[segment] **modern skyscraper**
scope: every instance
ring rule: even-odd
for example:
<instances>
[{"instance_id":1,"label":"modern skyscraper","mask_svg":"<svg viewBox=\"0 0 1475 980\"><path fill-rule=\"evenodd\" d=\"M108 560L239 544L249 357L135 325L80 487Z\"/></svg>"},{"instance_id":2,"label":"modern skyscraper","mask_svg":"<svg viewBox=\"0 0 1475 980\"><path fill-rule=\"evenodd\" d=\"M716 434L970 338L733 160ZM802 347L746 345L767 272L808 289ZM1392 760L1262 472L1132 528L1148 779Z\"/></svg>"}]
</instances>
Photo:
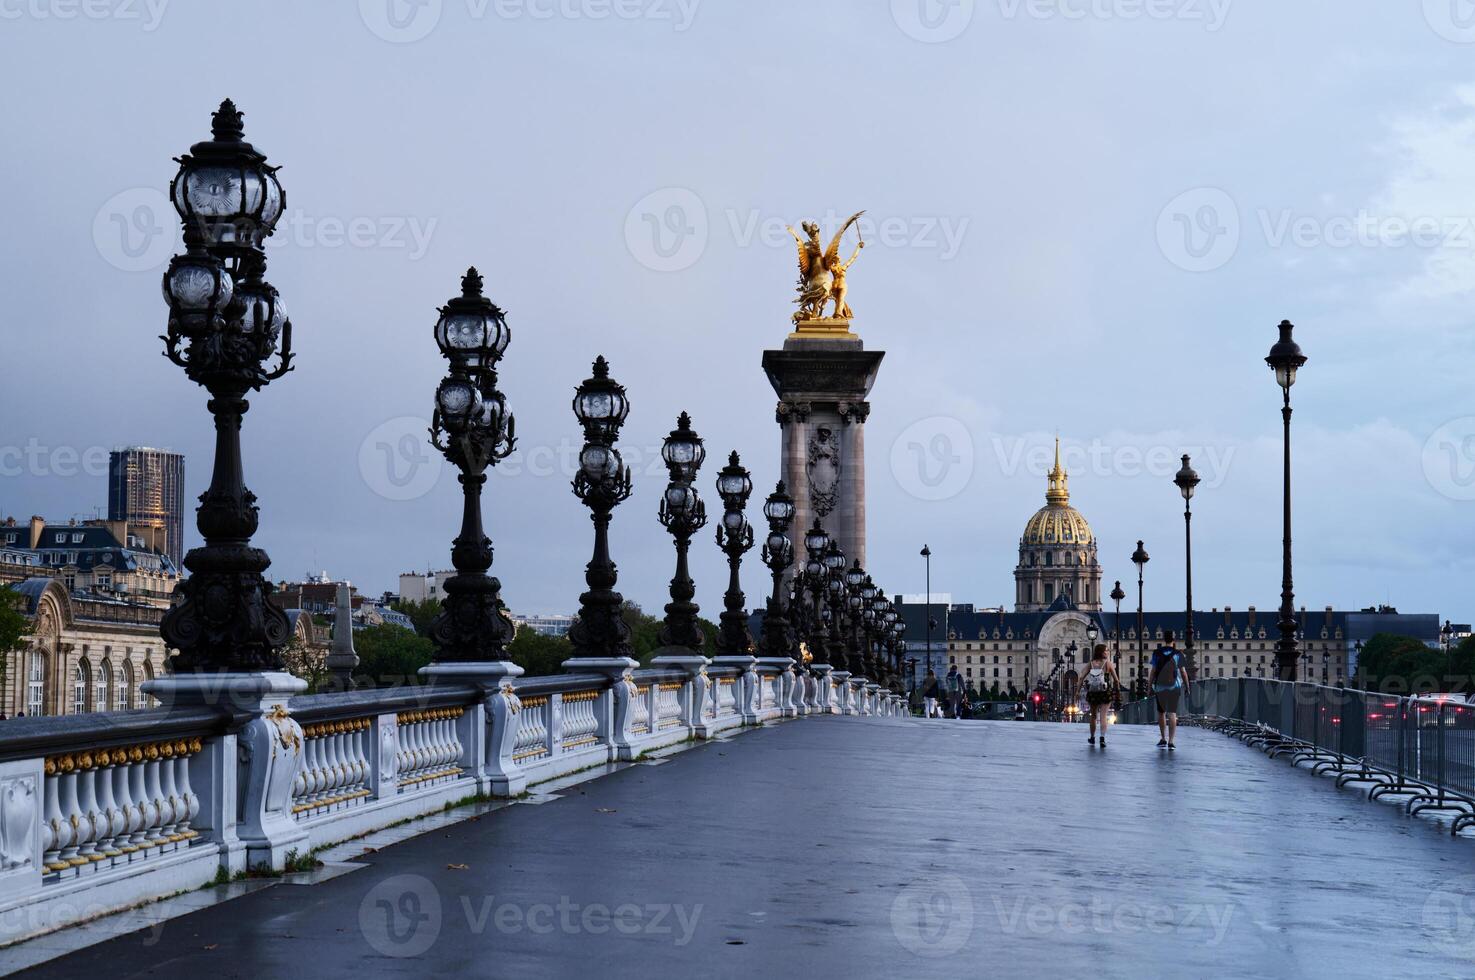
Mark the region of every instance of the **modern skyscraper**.
<instances>
[{"instance_id":1,"label":"modern skyscraper","mask_svg":"<svg viewBox=\"0 0 1475 980\"><path fill-rule=\"evenodd\" d=\"M108 498L108 516L110 520L124 520L134 529L152 528L162 535L162 540L156 540L155 547L169 555L177 567L182 567L184 514L184 456L178 453L145 447L131 447L112 451L110 458Z\"/></svg>"}]
</instances>

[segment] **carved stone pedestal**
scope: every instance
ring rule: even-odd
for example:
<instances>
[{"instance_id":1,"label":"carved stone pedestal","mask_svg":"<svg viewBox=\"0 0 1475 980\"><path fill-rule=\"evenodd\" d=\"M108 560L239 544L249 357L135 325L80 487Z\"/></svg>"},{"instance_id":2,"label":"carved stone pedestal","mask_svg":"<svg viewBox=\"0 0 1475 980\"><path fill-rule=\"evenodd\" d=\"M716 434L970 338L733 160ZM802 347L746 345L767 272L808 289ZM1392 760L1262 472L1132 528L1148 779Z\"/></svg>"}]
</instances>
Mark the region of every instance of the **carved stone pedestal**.
<instances>
[{"instance_id":1,"label":"carved stone pedestal","mask_svg":"<svg viewBox=\"0 0 1475 980\"><path fill-rule=\"evenodd\" d=\"M461 734L467 754L462 761L462 768L477 774L479 789L490 796L515 797L526 791L527 777L513 759L521 703L510 681L524 673L524 669L510 661L434 663L420 670L420 674L431 679L432 684L438 681L476 685L482 691L482 714L485 724L485 732L466 731Z\"/></svg>"}]
</instances>

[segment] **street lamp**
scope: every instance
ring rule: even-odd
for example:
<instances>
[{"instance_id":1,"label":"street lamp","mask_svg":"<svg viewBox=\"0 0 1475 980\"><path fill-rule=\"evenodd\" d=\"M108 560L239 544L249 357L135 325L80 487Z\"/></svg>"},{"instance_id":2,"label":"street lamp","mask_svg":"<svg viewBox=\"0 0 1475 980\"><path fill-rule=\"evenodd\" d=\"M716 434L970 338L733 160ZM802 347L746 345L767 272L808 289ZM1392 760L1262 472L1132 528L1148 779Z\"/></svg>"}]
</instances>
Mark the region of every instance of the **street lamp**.
<instances>
[{"instance_id":1,"label":"street lamp","mask_svg":"<svg viewBox=\"0 0 1475 980\"><path fill-rule=\"evenodd\" d=\"M783 578L794 559L793 544L788 535L796 510L795 502L787 492L784 481L779 480L774 491L765 501L763 509L769 528L761 553L761 558L772 574L772 592L766 607L760 646L765 658L793 658L801 674L803 665L794 630L783 596Z\"/></svg>"},{"instance_id":2,"label":"street lamp","mask_svg":"<svg viewBox=\"0 0 1475 980\"><path fill-rule=\"evenodd\" d=\"M829 659L825 620L823 614L827 594L828 572L825 561L831 540L817 517L814 525L805 535L806 561L803 573L803 580L811 598L811 612L808 616L808 646L815 663L828 665Z\"/></svg>"},{"instance_id":3,"label":"street lamp","mask_svg":"<svg viewBox=\"0 0 1475 980\"><path fill-rule=\"evenodd\" d=\"M1278 627L1281 634L1276 654L1282 680L1294 680L1297 646L1295 636L1296 627L1292 573L1291 446L1291 412L1290 391L1298 372L1307 359L1292 338L1293 326L1287 319L1278 324L1279 338L1265 359L1283 392L1283 565L1280 615Z\"/></svg>"},{"instance_id":4,"label":"street lamp","mask_svg":"<svg viewBox=\"0 0 1475 980\"><path fill-rule=\"evenodd\" d=\"M1131 559L1137 571L1138 585L1137 623L1138 657L1136 667L1137 681L1143 688L1136 696L1146 697L1145 634L1143 592L1144 570L1150 558L1144 547L1144 542L1139 539Z\"/></svg>"},{"instance_id":5,"label":"street lamp","mask_svg":"<svg viewBox=\"0 0 1475 980\"><path fill-rule=\"evenodd\" d=\"M705 457L705 450L701 439L692 429L689 415L682 411L675 427L665 439L660 455L667 466L669 479L659 507L658 520L673 536L676 553L676 569L670 584L671 601L665 607L665 619L656 641L663 647L684 647L699 655L705 646L705 638L697 622L698 606L693 602L695 587L689 573L688 555L691 536L707 524L705 506L692 484Z\"/></svg>"},{"instance_id":6,"label":"street lamp","mask_svg":"<svg viewBox=\"0 0 1475 980\"><path fill-rule=\"evenodd\" d=\"M201 497L196 520L205 545L191 550L182 562L191 574L176 587L176 602L164 615L159 629L166 646L174 650L173 673L282 671L281 651L292 634L286 613L269 599L272 587L261 574L271 565L266 552L249 544L260 519L255 497L244 484L240 434L247 393L262 388L291 370L291 326L276 289L264 279L266 260L263 246L283 211L285 195L267 158L244 140L242 114L226 99L212 115L212 139L195 144L178 161L181 166L171 185L171 198L184 227L185 254L174 256L163 275L162 288L169 311L164 354L195 383L207 389L216 431L215 456L210 486ZM273 355L279 359L274 369L266 368Z\"/></svg>"},{"instance_id":7,"label":"street lamp","mask_svg":"<svg viewBox=\"0 0 1475 980\"><path fill-rule=\"evenodd\" d=\"M931 552L929 547L925 544L919 553L925 560L926 602L926 655L925 666L928 673L932 672L932 631L934 627L934 621L932 617L930 581L930 564Z\"/></svg>"},{"instance_id":8,"label":"street lamp","mask_svg":"<svg viewBox=\"0 0 1475 980\"><path fill-rule=\"evenodd\" d=\"M584 430L585 443L579 454L579 469L572 484L574 495L590 509L595 531L594 552L586 570L587 591L581 595L579 616L567 635L578 659L630 658L630 629L622 614L623 597L613 589L617 581L617 569L609 554L608 532L613 508L630 497L632 490L631 473L613 444L630 410L624 387L610 379L608 363L602 355L594 362L592 376L579 385L572 403L574 412Z\"/></svg>"},{"instance_id":9,"label":"street lamp","mask_svg":"<svg viewBox=\"0 0 1475 980\"><path fill-rule=\"evenodd\" d=\"M857 557L844 576L845 584L845 604L849 613L850 641L848 660L852 675L858 677L864 676L865 672L864 658L861 648L865 602L863 591L866 575Z\"/></svg>"},{"instance_id":10,"label":"street lamp","mask_svg":"<svg viewBox=\"0 0 1475 980\"><path fill-rule=\"evenodd\" d=\"M740 583L740 566L743 555L754 546L754 534L744 512L752 490L752 482L749 472L741 466L739 454L733 450L726 466L719 471L715 486L724 503L724 515L716 533L717 544L727 557L730 571L729 584L724 596L724 610L720 617L720 627L716 645L719 655L730 656L751 655L754 643L748 629L744 595Z\"/></svg>"},{"instance_id":11,"label":"street lamp","mask_svg":"<svg viewBox=\"0 0 1475 980\"><path fill-rule=\"evenodd\" d=\"M471 267L461 281L462 293L442 307L433 335L451 370L437 388L429 441L460 471L458 478L463 488L463 512L460 532L453 542L452 563L457 573L444 583L445 599L429 630L437 662L489 662L509 659L506 649L516 630L501 605L499 580L486 574L493 561L492 544L482 529L481 497L487 469L508 456L515 447L515 423L497 386L496 368L511 338L503 312L483 295L483 278Z\"/></svg>"},{"instance_id":12,"label":"street lamp","mask_svg":"<svg viewBox=\"0 0 1475 980\"><path fill-rule=\"evenodd\" d=\"M843 619L846 609L845 575L846 555L836 540L831 539L824 555L826 601L825 612L827 628L826 637L829 654L827 661L842 670L848 662L843 637L845 626Z\"/></svg>"},{"instance_id":13,"label":"street lamp","mask_svg":"<svg viewBox=\"0 0 1475 980\"><path fill-rule=\"evenodd\" d=\"M1120 679L1120 660L1121 656L1120 633L1120 603L1126 596L1119 580L1116 580L1112 591L1109 596L1115 604L1114 623L1114 666L1118 679Z\"/></svg>"},{"instance_id":14,"label":"street lamp","mask_svg":"<svg viewBox=\"0 0 1475 980\"><path fill-rule=\"evenodd\" d=\"M1185 454L1182 457L1182 468L1175 474L1174 483L1178 487L1185 502L1185 563L1186 613L1185 648L1189 680L1197 679L1197 667L1194 650L1191 551L1191 499L1201 478L1191 466L1189 455Z\"/></svg>"},{"instance_id":15,"label":"street lamp","mask_svg":"<svg viewBox=\"0 0 1475 980\"><path fill-rule=\"evenodd\" d=\"M1450 654L1454 631L1450 621L1446 620L1440 631L1440 638L1442 650L1446 657Z\"/></svg>"}]
</instances>

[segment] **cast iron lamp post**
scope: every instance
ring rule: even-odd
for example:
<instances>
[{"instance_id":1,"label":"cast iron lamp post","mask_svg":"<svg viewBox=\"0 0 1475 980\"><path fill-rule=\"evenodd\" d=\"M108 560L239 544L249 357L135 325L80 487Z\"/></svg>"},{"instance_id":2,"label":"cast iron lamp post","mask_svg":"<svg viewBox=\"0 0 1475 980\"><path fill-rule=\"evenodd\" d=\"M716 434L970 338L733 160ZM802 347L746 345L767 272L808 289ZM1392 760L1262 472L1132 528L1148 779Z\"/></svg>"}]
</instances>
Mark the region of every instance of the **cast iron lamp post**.
<instances>
[{"instance_id":1,"label":"cast iron lamp post","mask_svg":"<svg viewBox=\"0 0 1475 980\"><path fill-rule=\"evenodd\" d=\"M579 616L567 634L577 659L630 658L630 630L622 615L623 597L613 589L617 581L617 569L609 554L608 532L613 508L630 497L632 489L631 474L614 445L630 407L623 387L610 378L608 362L601 356L594 362L592 375L577 387L572 408L584 430L585 442L579 457L579 470L572 483L574 495L590 509L595 531L594 551L586 570L587 591L581 595Z\"/></svg>"},{"instance_id":2,"label":"cast iron lamp post","mask_svg":"<svg viewBox=\"0 0 1475 980\"><path fill-rule=\"evenodd\" d=\"M741 466L739 454L733 450L727 465L717 474L716 487L724 503L724 511L721 523L715 532L718 548L725 553L729 566L729 584L724 596L724 610L720 617L720 627L716 645L719 656L743 656L752 654L754 644L748 628L744 594L740 582L740 567L743 555L754 546L754 534L744 512L752 490L750 473Z\"/></svg>"},{"instance_id":3,"label":"cast iron lamp post","mask_svg":"<svg viewBox=\"0 0 1475 980\"><path fill-rule=\"evenodd\" d=\"M1182 467L1175 475L1174 481L1185 501L1185 569L1186 609L1185 651L1189 680L1197 680L1197 666L1194 649L1191 549L1191 500L1200 481L1199 474L1190 466L1190 456L1185 453L1182 457ZM1292 616L1291 627L1294 632L1295 623Z\"/></svg>"},{"instance_id":4,"label":"cast iron lamp post","mask_svg":"<svg viewBox=\"0 0 1475 980\"><path fill-rule=\"evenodd\" d=\"M1143 584L1145 567L1150 559L1142 540L1138 540L1136 549L1130 558L1137 570L1138 588L1137 621L1136 629L1138 645L1138 655L1134 687L1140 685L1141 689L1135 693L1138 698L1146 697L1145 633L1143 594Z\"/></svg>"},{"instance_id":5,"label":"cast iron lamp post","mask_svg":"<svg viewBox=\"0 0 1475 980\"><path fill-rule=\"evenodd\" d=\"M823 561L826 571L826 585L827 639L829 650L828 661L838 669L843 670L848 662L844 641L846 604L844 571L846 566L846 555L836 540L831 539L825 553Z\"/></svg>"},{"instance_id":6,"label":"cast iron lamp post","mask_svg":"<svg viewBox=\"0 0 1475 980\"><path fill-rule=\"evenodd\" d=\"M828 580L828 570L824 562L831 540L817 518L814 525L805 535L806 561L802 577L810 599L808 618L807 646L815 664L829 664L829 659L826 627L828 622L823 618Z\"/></svg>"},{"instance_id":7,"label":"cast iron lamp post","mask_svg":"<svg viewBox=\"0 0 1475 980\"><path fill-rule=\"evenodd\" d=\"M242 114L226 99L212 116L212 139L192 145L171 185L171 199L183 223L185 252L173 258L163 276L162 291L170 309L164 354L211 395L208 405L217 433L211 484L200 499L196 522L205 544L190 551L182 563L192 573L176 587L176 602L164 615L160 629L165 645L176 650L172 671L212 673L282 670L281 652L292 632L286 614L268 599L272 588L262 575L271 563L265 551L250 545L260 519L255 496L244 485L240 430L249 392L259 390L291 370L291 326L275 288L264 279L266 261L263 246L283 212L285 197L272 165L243 137ZM279 359L274 369L266 368L273 355Z\"/></svg>"},{"instance_id":8,"label":"cast iron lamp post","mask_svg":"<svg viewBox=\"0 0 1475 980\"><path fill-rule=\"evenodd\" d=\"M1295 633L1296 627L1292 571L1291 449L1291 412L1290 391L1298 372L1307 359L1292 338L1293 326L1287 319L1278 324L1279 337L1265 360L1274 372L1276 380L1283 392L1283 560L1280 615L1278 626L1281 636L1277 644L1276 655L1281 679L1294 681L1297 648Z\"/></svg>"},{"instance_id":9,"label":"cast iron lamp post","mask_svg":"<svg viewBox=\"0 0 1475 980\"><path fill-rule=\"evenodd\" d=\"M761 554L764 564L769 568L772 578L772 590L765 613L760 647L766 658L792 658L802 673L803 664L794 629L783 595L783 580L794 559L794 547L788 535L796 510L794 500L787 492L785 484L781 479L764 503L763 510L769 529Z\"/></svg>"},{"instance_id":10,"label":"cast iron lamp post","mask_svg":"<svg viewBox=\"0 0 1475 980\"><path fill-rule=\"evenodd\" d=\"M1109 597L1113 600L1115 608L1114 615L1114 667L1119 681L1120 678L1121 660L1121 653L1120 608L1121 602L1126 596L1119 580L1117 580Z\"/></svg>"},{"instance_id":11,"label":"cast iron lamp post","mask_svg":"<svg viewBox=\"0 0 1475 980\"><path fill-rule=\"evenodd\" d=\"M658 511L660 523L673 535L677 559L675 573L670 583L671 601L665 607L665 621L658 635L658 643L663 647L683 647L699 654L705 646L705 637L697 622L698 606L694 601L695 587L689 573L688 555L691 536L706 525L705 507L692 485L706 455L701 438L692 430L690 416L684 411L663 444L661 455L668 468L669 480Z\"/></svg>"},{"instance_id":12,"label":"cast iron lamp post","mask_svg":"<svg viewBox=\"0 0 1475 980\"><path fill-rule=\"evenodd\" d=\"M481 500L487 469L508 456L515 447L515 423L497 386L496 368L511 338L503 312L483 295L483 278L471 267L462 280L462 293L442 307L434 333L439 348L450 364L450 371L437 388L429 440L461 472L458 477L463 489L463 517L460 531L453 544L452 563L457 573L445 582L446 599L430 627L436 662L489 662L509 659L506 649L516 631L501 605L499 580L486 574L493 563L493 545L483 531Z\"/></svg>"},{"instance_id":13,"label":"cast iron lamp post","mask_svg":"<svg viewBox=\"0 0 1475 980\"><path fill-rule=\"evenodd\" d=\"M924 558L925 568L926 598L926 646L925 663L926 671L930 673L932 669L932 635L933 623L931 607L930 572L931 550L925 543L919 554Z\"/></svg>"},{"instance_id":14,"label":"cast iron lamp post","mask_svg":"<svg viewBox=\"0 0 1475 980\"><path fill-rule=\"evenodd\" d=\"M848 611L849 639L848 662L853 676L861 677L865 675L866 667L862 646L863 637L865 601L863 593L866 575L857 558L844 575L845 589L845 606Z\"/></svg>"}]
</instances>

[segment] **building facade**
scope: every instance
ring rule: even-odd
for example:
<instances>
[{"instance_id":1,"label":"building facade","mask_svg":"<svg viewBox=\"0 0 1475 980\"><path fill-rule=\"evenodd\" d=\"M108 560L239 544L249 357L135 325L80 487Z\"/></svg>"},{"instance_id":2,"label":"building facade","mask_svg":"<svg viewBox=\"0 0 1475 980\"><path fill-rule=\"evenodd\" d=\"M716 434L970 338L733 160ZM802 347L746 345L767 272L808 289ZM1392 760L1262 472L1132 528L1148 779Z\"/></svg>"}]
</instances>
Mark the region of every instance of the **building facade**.
<instances>
[{"instance_id":1,"label":"building facade","mask_svg":"<svg viewBox=\"0 0 1475 980\"><path fill-rule=\"evenodd\" d=\"M1102 570L1098 562L1094 534L1084 515L1069 505L1068 476L1060 463L1057 442L1056 462L1048 477L1045 506L1029 519L1019 542L1014 612L965 604L933 605L934 637L945 636L945 656L933 646L932 667L940 676L954 663L973 689L1021 696L1041 688L1067 700L1075 696L1079 677L1090 655L1091 629L1116 663L1125 686L1145 683L1147 664L1169 630L1176 634L1178 649L1185 649L1185 611L1145 612L1140 632L1135 608L1124 608L1119 616L1102 606ZM1352 611L1302 609L1297 613L1301 658L1297 673L1304 679L1333 685L1351 678L1360 644L1381 632L1412 636L1437 647L1440 621L1436 614L1400 614L1389 608ZM1252 605L1242 610L1217 607L1194 611L1194 671L1198 677L1275 677L1278 607L1272 604L1262 612ZM908 657L916 660L916 673L926 673L926 611L911 597L896 596L896 604L907 624Z\"/></svg>"},{"instance_id":2,"label":"building facade","mask_svg":"<svg viewBox=\"0 0 1475 980\"><path fill-rule=\"evenodd\" d=\"M179 568L163 549L165 536L151 525L137 528L125 521L101 520L52 524L35 515L23 526L12 517L0 522L0 585L39 576L56 578L67 591L110 600L122 600L167 608L180 577Z\"/></svg>"},{"instance_id":3,"label":"building facade","mask_svg":"<svg viewBox=\"0 0 1475 980\"><path fill-rule=\"evenodd\" d=\"M155 605L116 598L72 594L58 578L32 577L7 587L30 623L31 632L25 649L5 655L0 681L0 711L5 717L72 714L102 710L115 711L151 707L153 701L140 691L141 683L165 673L166 650L158 630L165 609Z\"/></svg>"},{"instance_id":4,"label":"building facade","mask_svg":"<svg viewBox=\"0 0 1475 980\"><path fill-rule=\"evenodd\" d=\"M113 451L110 456L108 488L108 516L110 520L126 522L138 532L145 528L154 529L158 536L156 542L177 568L182 566L184 554L184 458L182 454L144 447L132 447Z\"/></svg>"}]
</instances>

